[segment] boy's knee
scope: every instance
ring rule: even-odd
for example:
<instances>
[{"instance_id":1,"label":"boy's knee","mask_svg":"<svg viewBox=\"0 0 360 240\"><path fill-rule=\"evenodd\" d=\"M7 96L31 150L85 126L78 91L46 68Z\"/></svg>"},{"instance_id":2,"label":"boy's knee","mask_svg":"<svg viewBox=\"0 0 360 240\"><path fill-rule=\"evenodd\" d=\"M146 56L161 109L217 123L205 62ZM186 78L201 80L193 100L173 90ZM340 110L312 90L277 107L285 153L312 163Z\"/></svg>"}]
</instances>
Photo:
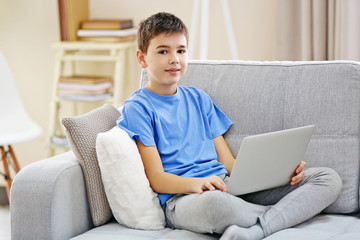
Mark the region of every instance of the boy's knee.
<instances>
[{"instance_id":1,"label":"boy's knee","mask_svg":"<svg viewBox=\"0 0 360 240\"><path fill-rule=\"evenodd\" d=\"M338 190L335 192L340 192L342 187L342 180L339 174L334 170L330 168L323 168L322 172L323 170L325 177L325 178L328 182L333 188L333 189Z\"/></svg>"},{"instance_id":2,"label":"boy's knee","mask_svg":"<svg viewBox=\"0 0 360 240\"><path fill-rule=\"evenodd\" d=\"M227 206L227 198L231 197L230 194L219 191L208 191L203 193L202 196L203 197L201 203L205 209L211 209L211 211L204 211L207 227L208 225L208 231L211 232L222 233L228 225L228 220L232 218L231 208Z\"/></svg>"},{"instance_id":3,"label":"boy's knee","mask_svg":"<svg viewBox=\"0 0 360 240\"><path fill-rule=\"evenodd\" d=\"M336 192L337 192L337 196L336 196L337 198L340 193L342 188L342 180L339 174L334 170L330 168L327 168L328 174L329 174L329 178L331 182L331 184Z\"/></svg>"},{"instance_id":4,"label":"boy's knee","mask_svg":"<svg viewBox=\"0 0 360 240\"><path fill-rule=\"evenodd\" d=\"M310 168L309 170L312 175L312 177L311 177L315 182L315 184L324 185L322 186L327 186L332 189L333 192L336 197L337 198L341 191L342 187L342 180L339 174L334 170L330 168L326 167L323 167L319 168Z\"/></svg>"}]
</instances>

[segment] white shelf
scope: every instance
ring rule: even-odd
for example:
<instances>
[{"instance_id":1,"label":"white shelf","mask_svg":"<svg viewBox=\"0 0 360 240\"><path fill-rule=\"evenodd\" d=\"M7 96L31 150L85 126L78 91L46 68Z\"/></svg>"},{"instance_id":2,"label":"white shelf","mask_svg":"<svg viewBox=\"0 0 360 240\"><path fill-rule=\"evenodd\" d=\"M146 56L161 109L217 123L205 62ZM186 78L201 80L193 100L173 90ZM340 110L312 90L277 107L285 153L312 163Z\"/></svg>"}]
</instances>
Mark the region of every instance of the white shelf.
<instances>
[{"instance_id":1,"label":"white shelf","mask_svg":"<svg viewBox=\"0 0 360 240\"><path fill-rule=\"evenodd\" d=\"M121 100L124 91L123 91L125 79L125 70L132 67L127 66L131 63L127 58L127 52L132 49L135 52L136 41L131 41L116 43L106 43L79 41L74 42L60 42L56 43L52 46L56 51L56 58L54 76L54 82L52 92L52 97L50 113L49 140L49 156L53 156L57 148L69 149L69 145L65 144L62 144L64 139L58 136L65 136L60 120L60 110L65 102L72 104L74 109L74 115L78 115L77 108L77 103L87 104L102 103L110 103L116 106L119 106L123 104ZM70 74L76 75L75 62L104 62L107 64L114 64L114 71L112 75L113 81L112 94L103 98L99 96L99 99L88 97L72 96L62 97L58 95L58 83L60 78L64 73L66 67L70 70ZM70 63L71 68L67 65L63 63Z\"/></svg>"}]
</instances>

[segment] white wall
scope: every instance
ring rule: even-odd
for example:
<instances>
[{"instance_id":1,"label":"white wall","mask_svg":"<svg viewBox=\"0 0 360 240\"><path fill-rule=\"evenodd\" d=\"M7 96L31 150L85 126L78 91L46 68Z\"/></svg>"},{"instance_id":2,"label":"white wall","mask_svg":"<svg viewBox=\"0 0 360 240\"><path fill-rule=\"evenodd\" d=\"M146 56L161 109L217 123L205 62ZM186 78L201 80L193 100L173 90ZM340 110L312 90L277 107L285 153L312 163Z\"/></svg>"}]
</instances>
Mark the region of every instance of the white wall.
<instances>
[{"instance_id":1,"label":"white wall","mask_svg":"<svg viewBox=\"0 0 360 240\"><path fill-rule=\"evenodd\" d=\"M238 53L241 59L250 60L272 60L274 57L274 44L277 0L228 0L231 15L238 47ZM137 24L143 19L157 12L164 11L173 13L183 20L190 30L192 17L193 0L158 0L154 1L142 0L135 0L131 1L127 0L92 0L90 3L90 15L94 18L116 18L120 17L133 18ZM231 53L228 44L227 34L220 0L210 0L209 37L209 46L208 59L231 59Z\"/></svg>"},{"instance_id":2,"label":"white wall","mask_svg":"<svg viewBox=\"0 0 360 240\"><path fill-rule=\"evenodd\" d=\"M53 79L55 52L50 46L59 39L57 0L0 0L0 49L6 57L14 76L22 100L30 116L44 128L44 134L39 138L29 142L14 145L21 167L46 157L48 141L49 110L50 96ZM229 2L240 59L247 60L274 60L274 42L276 15L276 5L278 0L229 0ZM130 0L90 0L90 14L92 18L133 18L137 25L141 20L159 11L167 11L173 13L184 20L185 24L190 28L193 0L187 0ZM231 54L227 41L220 1L210 0L210 26L208 59L231 59ZM197 47L199 43L190 43ZM22 124L20 118L18 124ZM139 66L136 71L140 71Z\"/></svg>"}]
</instances>

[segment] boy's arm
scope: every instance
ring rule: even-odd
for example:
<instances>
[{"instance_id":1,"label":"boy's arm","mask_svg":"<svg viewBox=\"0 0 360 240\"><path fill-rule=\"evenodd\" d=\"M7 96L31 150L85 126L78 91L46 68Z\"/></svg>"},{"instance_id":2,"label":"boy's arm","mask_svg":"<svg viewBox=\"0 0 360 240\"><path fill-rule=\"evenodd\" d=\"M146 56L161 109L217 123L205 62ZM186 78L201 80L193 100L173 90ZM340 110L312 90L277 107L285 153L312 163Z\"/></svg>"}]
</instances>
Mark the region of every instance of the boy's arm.
<instances>
[{"instance_id":1,"label":"boy's arm","mask_svg":"<svg viewBox=\"0 0 360 240\"><path fill-rule=\"evenodd\" d=\"M183 177L168 173L165 172L163 168L160 156L156 147L148 146L143 145L140 141L136 141L143 163L145 170L146 175L150 183L151 187L155 192L162 193L170 193L174 194L183 193L201 193L208 190L216 190L216 189L227 192L228 191L227 187L223 181L219 177L215 176L208 177L204 178L197 178Z\"/></svg>"},{"instance_id":2,"label":"boy's arm","mask_svg":"<svg viewBox=\"0 0 360 240\"><path fill-rule=\"evenodd\" d=\"M222 135L219 136L213 139L219 162L223 164L228 172L229 175L231 175L231 172L235 162L235 159L232 154L229 148Z\"/></svg>"}]
</instances>

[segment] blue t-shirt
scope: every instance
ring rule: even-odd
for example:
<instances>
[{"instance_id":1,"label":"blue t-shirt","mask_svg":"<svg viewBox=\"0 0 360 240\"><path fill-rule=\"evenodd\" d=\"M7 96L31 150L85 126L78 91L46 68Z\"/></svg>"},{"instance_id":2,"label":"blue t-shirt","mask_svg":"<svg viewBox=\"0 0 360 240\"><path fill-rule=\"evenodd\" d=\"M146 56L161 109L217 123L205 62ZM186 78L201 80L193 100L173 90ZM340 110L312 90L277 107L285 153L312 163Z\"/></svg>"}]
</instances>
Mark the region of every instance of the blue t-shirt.
<instances>
[{"instance_id":1,"label":"blue t-shirt","mask_svg":"<svg viewBox=\"0 0 360 240\"><path fill-rule=\"evenodd\" d=\"M128 133L130 137L139 141L146 146L156 146L160 155L165 173L166 172L185 177L205 177L227 173L225 167L217 161L217 155L214 144L213 139L225 133L232 124L231 120L220 110L215 105L209 96L203 91L193 87L178 86L176 94L169 96L159 95L145 88L140 89L131 95L129 99L125 102L121 117L117 121L117 125ZM162 194L158 194L161 204L163 204L174 194Z\"/></svg>"}]
</instances>

